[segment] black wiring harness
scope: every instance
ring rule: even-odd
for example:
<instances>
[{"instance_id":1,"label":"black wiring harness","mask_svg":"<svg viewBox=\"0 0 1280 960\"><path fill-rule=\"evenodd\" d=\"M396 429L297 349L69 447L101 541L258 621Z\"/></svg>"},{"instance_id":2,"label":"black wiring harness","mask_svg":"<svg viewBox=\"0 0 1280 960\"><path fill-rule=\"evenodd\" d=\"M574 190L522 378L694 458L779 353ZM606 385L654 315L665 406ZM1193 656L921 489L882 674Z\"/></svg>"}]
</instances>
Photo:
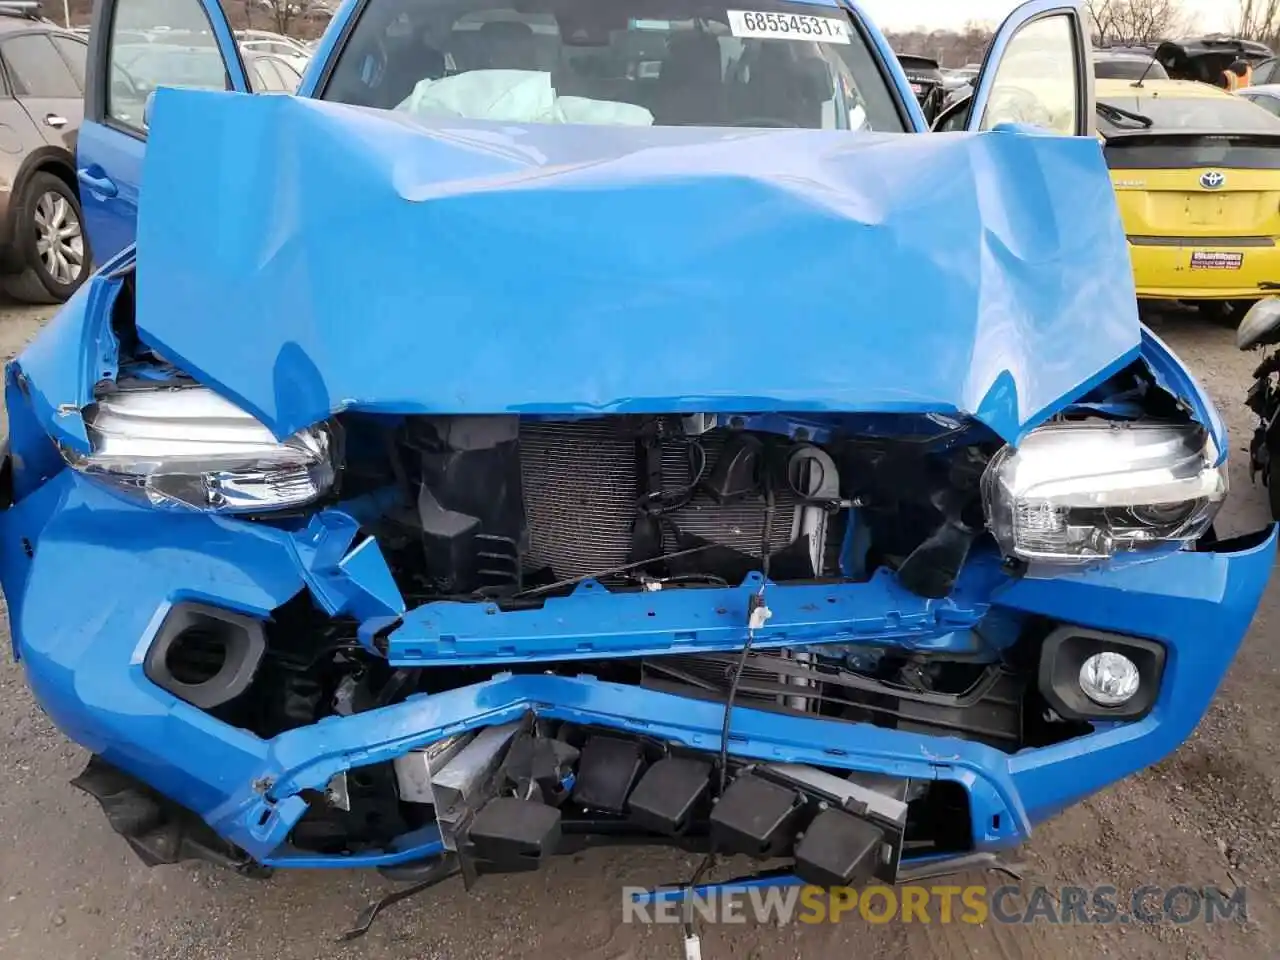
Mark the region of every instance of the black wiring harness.
<instances>
[{"instance_id":1,"label":"black wiring harness","mask_svg":"<svg viewBox=\"0 0 1280 960\"><path fill-rule=\"evenodd\" d=\"M768 609L765 603L765 595L770 573L769 549L771 543L776 503L772 488L765 485L766 508L762 540L762 578L759 589L750 596L747 612L747 636L730 681L722 721L717 800L724 795L728 780L728 755L732 713L738 689L755 636L756 629L768 619ZM700 956L699 939L693 920L693 897L696 887L717 862L717 854L713 844L695 870L685 888L682 930L683 929L686 958Z\"/></svg>"}]
</instances>

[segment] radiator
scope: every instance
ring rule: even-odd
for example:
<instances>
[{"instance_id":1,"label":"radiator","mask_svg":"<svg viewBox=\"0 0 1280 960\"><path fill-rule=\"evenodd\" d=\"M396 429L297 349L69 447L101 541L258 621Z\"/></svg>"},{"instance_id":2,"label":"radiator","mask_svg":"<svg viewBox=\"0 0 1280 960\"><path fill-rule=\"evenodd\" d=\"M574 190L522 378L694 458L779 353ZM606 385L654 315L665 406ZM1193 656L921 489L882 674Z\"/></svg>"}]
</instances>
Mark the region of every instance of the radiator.
<instances>
[{"instance_id":1,"label":"radiator","mask_svg":"<svg viewBox=\"0 0 1280 960\"><path fill-rule=\"evenodd\" d=\"M559 578L574 578L624 565L628 561L638 494L634 422L615 417L573 422L523 422L520 429L521 470L529 535L528 566L549 566ZM721 505L699 493L689 504L667 515L683 532L759 557L766 519L764 498ZM687 443L672 439L661 446L665 488L674 489L691 481ZM791 493L778 493L769 551L778 551L790 544L797 500ZM698 438L707 454L709 473L725 442L724 433L712 432ZM666 542L664 552L679 549L674 543Z\"/></svg>"}]
</instances>

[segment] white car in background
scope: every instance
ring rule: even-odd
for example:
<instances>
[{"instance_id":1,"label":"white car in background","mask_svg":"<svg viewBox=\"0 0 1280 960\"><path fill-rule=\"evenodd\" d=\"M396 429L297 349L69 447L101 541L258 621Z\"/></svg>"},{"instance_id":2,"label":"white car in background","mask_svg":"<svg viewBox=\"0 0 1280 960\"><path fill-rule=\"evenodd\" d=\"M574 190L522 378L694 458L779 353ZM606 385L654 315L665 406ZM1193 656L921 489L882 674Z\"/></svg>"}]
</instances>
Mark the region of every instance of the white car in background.
<instances>
[{"instance_id":1,"label":"white car in background","mask_svg":"<svg viewBox=\"0 0 1280 960\"><path fill-rule=\"evenodd\" d=\"M1276 116L1280 116L1280 82L1263 85L1253 86L1238 91L1238 95L1250 100Z\"/></svg>"},{"instance_id":2,"label":"white car in background","mask_svg":"<svg viewBox=\"0 0 1280 960\"><path fill-rule=\"evenodd\" d=\"M247 53L260 54L267 54L285 61L299 74L303 74L310 59L311 51L299 41L283 35L266 31L245 29L235 33L242 50Z\"/></svg>"}]
</instances>

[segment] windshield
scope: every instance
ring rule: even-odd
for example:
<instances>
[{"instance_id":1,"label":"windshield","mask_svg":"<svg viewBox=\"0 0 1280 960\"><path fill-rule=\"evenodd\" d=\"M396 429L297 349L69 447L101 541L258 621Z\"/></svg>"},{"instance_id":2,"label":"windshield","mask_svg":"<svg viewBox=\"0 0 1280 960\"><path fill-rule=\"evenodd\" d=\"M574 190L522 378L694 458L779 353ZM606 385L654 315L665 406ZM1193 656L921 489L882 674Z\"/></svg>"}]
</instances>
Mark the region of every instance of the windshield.
<instances>
[{"instance_id":1,"label":"windshield","mask_svg":"<svg viewBox=\"0 0 1280 960\"><path fill-rule=\"evenodd\" d=\"M887 82L859 28L846 12L834 6L780 2L751 2L728 8L712 0L368 0L322 94L324 99L439 118L460 117L511 122L870 129L900 132L906 129Z\"/></svg>"},{"instance_id":2,"label":"windshield","mask_svg":"<svg viewBox=\"0 0 1280 960\"><path fill-rule=\"evenodd\" d=\"M1246 134L1253 133L1280 134L1280 120L1244 98L1223 96L1176 98L1123 96L1099 98L1099 104L1114 107L1129 114L1139 115L1151 122L1147 128L1156 133L1175 133L1180 130L1198 133ZM1098 114L1104 128L1108 125L1128 129L1133 125L1112 122L1103 110Z\"/></svg>"}]
</instances>

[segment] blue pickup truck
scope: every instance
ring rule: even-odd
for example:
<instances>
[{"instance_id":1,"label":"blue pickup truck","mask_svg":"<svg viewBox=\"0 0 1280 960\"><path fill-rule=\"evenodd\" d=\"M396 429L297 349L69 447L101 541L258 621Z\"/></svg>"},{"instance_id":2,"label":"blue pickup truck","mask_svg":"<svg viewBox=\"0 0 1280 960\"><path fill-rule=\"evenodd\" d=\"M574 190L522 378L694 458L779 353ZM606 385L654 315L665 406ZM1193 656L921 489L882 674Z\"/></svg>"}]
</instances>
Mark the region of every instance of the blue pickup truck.
<instances>
[{"instance_id":1,"label":"blue pickup truck","mask_svg":"<svg viewBox=\"0 0 1280 960\"><path fill-rule=\"evenodd\" d=\"M1213 523L1226 494L1224 423L1185 366L1139 322L1122 225L1094 130L1093 69L1081 10L1060 0L1023 3L997 32L959 132L930 132L897 57L856 3L824 0L345 0L293 98L252 96L228 20L216 0L97 0L78 162L85 221L101 268L5 374L10 433L0 476L0 571L17 654L40 704L93 758L76 784L99 799L114 828L152 865L198 856L239 868L364 867L420 879L524 870L586 842L655 842L787 862L787 878L838 886L971 867L1026 839L1036 823L1171 753L1202 718L1249 625L1275 559L1275 531L1222 540ZM114 37L161 23L186 52L182 76L131 77Z\"/></svg>"}]
</instances>

